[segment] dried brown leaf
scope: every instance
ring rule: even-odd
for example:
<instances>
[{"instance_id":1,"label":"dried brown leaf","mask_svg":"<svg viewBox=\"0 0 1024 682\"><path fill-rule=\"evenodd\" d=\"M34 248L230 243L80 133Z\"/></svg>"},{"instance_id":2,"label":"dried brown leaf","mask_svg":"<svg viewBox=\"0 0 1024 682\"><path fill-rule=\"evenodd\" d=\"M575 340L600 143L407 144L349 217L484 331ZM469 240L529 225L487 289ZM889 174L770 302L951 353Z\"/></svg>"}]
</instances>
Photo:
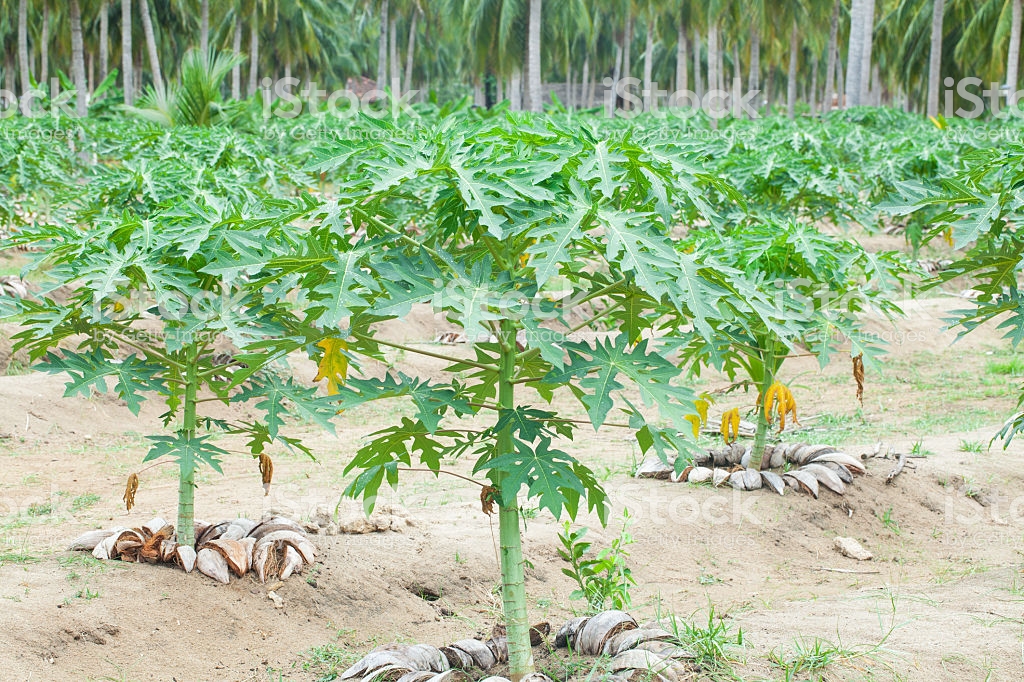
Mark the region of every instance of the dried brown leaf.
<instances>
[{"instance_id":1,"label":"dried brown leaf","mask_svg":"<svg viewBox=\"0 0 1024 682\"><path fill-rule=\"evenodd\" d=\"M856 397L862 406L863 404L863 396L865 379L865 375L863 361L863 353L861 353L856 356L852 356L853 377L857 385Z\"/></svg>"},{"instance_id":2,"label":"dried brown leaf","mask_svg":"<svg viewBox=\"0 0 1024 682\"><path fill-rule=\"evenodd\" d=\"M494 505L495 499L499 492L498 489L492 486L484 486L481 492L480 498L482 511L487 515L491 515L495 512Z\"/></svg>"},{"instance_id":3,"label":"dried brown leaf","mask_svg":"<svg viewBox=\"0 0 1024 682\"><path fill-rule=\"evenodd\" d=\"M265 453L261 453L259 456L259 470L262 476L262 481L265 491L265 496L269 494L270 487L273 476L273 463L271 457Z\"/></svg>"},{"instance_id":4,"label":"dried brown leaf","mask_svg":"<svg viewBox=\"0 0 1024 682\"><path fill-rule=\"evenodd\" d=\"M132 473L128 478L125 491L123 498L126 506L126 510L130 512L135 504L135 495L139 487L139 478L137 473Z\"/></svg>"}]
</instances>

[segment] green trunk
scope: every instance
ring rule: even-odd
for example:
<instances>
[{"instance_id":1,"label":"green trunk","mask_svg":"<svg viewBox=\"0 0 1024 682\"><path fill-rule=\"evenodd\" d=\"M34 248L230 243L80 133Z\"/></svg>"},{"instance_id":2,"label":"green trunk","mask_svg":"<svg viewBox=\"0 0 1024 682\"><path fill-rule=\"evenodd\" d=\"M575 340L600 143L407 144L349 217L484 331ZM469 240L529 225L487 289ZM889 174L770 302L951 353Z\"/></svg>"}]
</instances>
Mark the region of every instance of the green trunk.
<instances>
[{"instance_id":1,"label":"green trunk","mask_svg":"<svg viewBox=\"0 0 1024 682\"><path fill-rule=\"evenodd\" d=\"M194 499L196 463L191 454L181 457L179 472L179 489L177 531L177 542L182 545L195 546L194 521ZM183 416L183 430L188 437L194 436L196 428L196 402L199 382L197 374L198 347L194 344L186 350L186 369Z\"/></svg>"},{"instance_id":2,"label":"green trunk","mask_svg":"<svg viewBox=\"0 0 1024 682\"><path fill-rule=\"evenodd\" d=\"M770 425L766 417L763 402L768 390L773 382L773 377L768 375L766 371L766 377L762 384L760 391L761 395L761 399L757 401L756 410L757 416L755 438L751 453L749 467L758 470L761 468L761 464L766 445L767 437Z\"/></svg>"},{"instance_id":3,"label":"green trunk","mask_svg":"<svg viewBox=\"0 0 1024 682\"><path fill-rule=\"evenodd\" d=\"M500 555L502 576L502 592L509 656L509 676L512 682L518 682L526 675L534 671L534 662L529 635L529 625L526 603L525 580L517 500L514 496L499 506ZM502 409L514 409L514 386L516 355L516 336L514 327L509 322L503 322L501 332L501 368L499 382L499 403ZM511 431L507 428L498 434L497 451L498 456L513 452L514 446ZM496 476L495 485L500 488L501 478Z\"/></svg>"},{"instance_id":4,"label":"green trunk","mask_svg":"<svg viewBox=\"0 0 1024 682\"><path fill-rule=\"evenodd\" d=\"M754 443L752 448L749 468L760 470L763 456L765 449L769 424L765 418L763 406L759 404L757 408L758 417Z\"/></svg>"}]
</instances>

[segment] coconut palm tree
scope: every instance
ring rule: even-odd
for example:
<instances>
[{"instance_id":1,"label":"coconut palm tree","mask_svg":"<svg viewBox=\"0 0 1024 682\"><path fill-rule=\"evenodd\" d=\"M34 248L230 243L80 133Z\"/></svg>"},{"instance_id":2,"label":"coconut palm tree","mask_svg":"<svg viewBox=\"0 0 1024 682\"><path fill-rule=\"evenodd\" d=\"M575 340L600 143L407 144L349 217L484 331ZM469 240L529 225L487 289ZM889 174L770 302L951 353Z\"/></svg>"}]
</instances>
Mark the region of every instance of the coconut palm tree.
<instances>
[{"instance_id":1,"label":"coconut palm tree","mask_svg":"<svg viewBox=\"0 0 1024 682\"><path fill-rule=\"evenodd\" d=\"M200 21L201 25L200 32L200 51L204 54L208 52L209 46L210 23L209 6L209 0L200 0Z\"/></svg>"},{"instance_id":2,"label":"coconut palm tree","mask_svg":"<svg viewBox=\"0 0 1024 682\"><path fill-rule=\"evenodd\" d=\"M933 4L930 46L927 109L927 116L934 118L939 114L939 96L940 74L942 54L943 26L945 7L945 0L933 0Z\"/></svg>"},{"instance_id":3,"label":"coconut palm tree","mask_svg":"<svg viewBox=\"0 0 1024 682\"><path fill-rule=\"evenodd\" d=\"M542 0L529 0L528 10L525 65L524 69L526 80L526 107L529 111L538 112L543 110L542 95L541 34L542 10Z\"/></svg>"},{"instance_id":4,"label":"coconut palm tree","mask_svg":"<svg viewBox=\"0 0 1024 682\"><path fill-rule=\"evenodd\" d=\"M28 0L19 0L18 13L17 38L17 46L21 91L23 95L32 89L28 43Z\"/></svg>"},{"instance_id":5,"label":"coconut palm tree","mask_svg":"<svg viewBox=\"0 0 1024 682\"><path fill-rule=\"evenodd\" d=\"M134 83L132 41L132 0L121 0L121 40L122 62L122 80L124 92L123 98L125 106L131 106L133 102Z\"/></svg>"},{"instance_id":6,"label":"coconut palm tree","mask_svg":"<svg viewBox=\"0 0 1024 682\"><path fill-rule=\"evenodd\" d=\"M79 0L70 0L69 7L69 14L71 37L71 47L72 79L76 92L76 115L81 118L86 117L88 110L88 86L86 81L85 68L84 46L82 34L82 15Z\"/></svg>"},{"instance_id":7,"label":"coconut palm tree","mask_svg":"<svg viewBox=\"0 0 1024 682\"><path fill-rule=\"evenodd\" d=\"M158 91L163 89L164 83L160 65L160 60L149 9L148 0L139 0L139 5L140 17L142 24L146 43L152 78L154 86Z\"/></svg>"}]
</instances>

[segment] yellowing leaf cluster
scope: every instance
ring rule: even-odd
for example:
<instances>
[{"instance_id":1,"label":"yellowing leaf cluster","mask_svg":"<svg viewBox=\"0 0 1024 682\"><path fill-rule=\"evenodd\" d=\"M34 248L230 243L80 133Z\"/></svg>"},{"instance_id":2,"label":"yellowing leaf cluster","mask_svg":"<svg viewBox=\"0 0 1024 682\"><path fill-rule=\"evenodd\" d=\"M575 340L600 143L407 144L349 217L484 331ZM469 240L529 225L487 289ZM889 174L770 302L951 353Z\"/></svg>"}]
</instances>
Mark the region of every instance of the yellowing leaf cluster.
<instances>
[{"instance_id":1,"label":"yellowing leaf cluster","mask_svg":"<svg viewBox=\"0 0 1024 682\"><path fill-rule=\"evenodd\" d=\"M794 397L790 389L780 382L774 382L766 393L763 405L765 418L770 424L773 420L773 413L778 416L780 434L785 428L787 415L791 415L794 424L798 424L797 415L797 405Z\"/></svg>"},{"instance_id":2,"label":"yellowing leaf cluster","mask_svg":"<svg viewBox=\"0 0 1024 682\"><path fill-rule=\"evenodd\" d=\"M697 399L694 404L698 414L685 415L685 419L691 423L693 431L693 435L695 439L699 437L700 428L708 422L708 411L711 400L705 393L701 398Z\"/></svg>"},{"instance_id":3,"label":"yellowing leaf cluster","mask_svg":"<svg viewBox=\"0 0 1024 682\"><path fill-rule=\"evenodd\" d=\"M724 413L722 417L721 427L720 431L726 444L734 442L739 438L740 414L739 408L732 408Z\"/></svg>"}]
</instances>

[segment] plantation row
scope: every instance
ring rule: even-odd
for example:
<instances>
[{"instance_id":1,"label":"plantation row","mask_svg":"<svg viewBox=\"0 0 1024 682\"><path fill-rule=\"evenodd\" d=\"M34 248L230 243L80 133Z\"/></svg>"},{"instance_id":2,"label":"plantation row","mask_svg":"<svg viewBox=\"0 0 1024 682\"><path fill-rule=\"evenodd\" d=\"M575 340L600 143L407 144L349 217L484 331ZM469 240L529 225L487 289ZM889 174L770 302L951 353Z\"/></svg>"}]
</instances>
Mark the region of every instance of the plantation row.
<instances>
[{"instance_id":1,"label":"plantation row","mask_svg":"<svg viewBox=\"0 0 1024 682\"><path fill-rule=\"evenodd\" d=\"M518 507L522 491L557 517L587 509L607 520L607 497L590 467L558 447L579 428L622 428L634 432L640 447L687 467L713 398L687 389L686 377L717 368L750 393L755 432L753 470L774 428L795 417L797 397L776 379L787 357L810 353L824 365L838 355L869 371L881 349L860 332L864 314L899 315L895 294L912 283L932 286L965 273L977 282L979 306L964 315L967 328L1001 313L1015 342L1024 334L1015 276L1024 248L1018 234L1024 147L998 139L1019 132L1011 128L923 123L897 112L852 110L819 122L753 121L712 131L702 122L511 116L424 108L421 119L390 122L367 118L325 130L313 119L238 128L164 129L114 118L61 128L53 122L13 120L2 123L5 186L0 190L9 246L28 249L30 296L0 298L4 313L22 324L16 340L45 371L68 374L68 395L112 388L135 414L147 398L164 403L166 433L153 436L147 460L176 462L180 472L177 545L194 545L194 479L200 465L218 470L226 453L210 436L215 431L243 437L269 483L274 446L311 451L288 432L286 419L297 416L329 430L335 413L371 401L407 397L415 413L368 436L346 469L356 474L346 491L372 507L381 484L396 485L403 468L425 467L439 474L454 457L471 458L485 512L498 514L510 667L514 676L531 669ZM378 324L428 302L461 327L473 345L469 356L392 343L375 335ZM871 253L842 232L856 223L870 231L886 226L898 215L915 247L941 236L960 249L961 258L932 278L899 252ZM374 370L390 347L449 361L445 382ZM216 420L203 411L210 396L226 403L249 403L263 416L251 422ZM295 381L283 363L298 351L316 360L326 391ZM543 406L564 391L580 402L587 419L574 419ZM580 330L614 331L596 342L573 340ZM486 415L489 426L468 428L460 419ZM639 392L644 406L626 399L625 388ZM1009 439L1023 423L1019 417L1004 432Z\"/></svg>"}]
</instances>

